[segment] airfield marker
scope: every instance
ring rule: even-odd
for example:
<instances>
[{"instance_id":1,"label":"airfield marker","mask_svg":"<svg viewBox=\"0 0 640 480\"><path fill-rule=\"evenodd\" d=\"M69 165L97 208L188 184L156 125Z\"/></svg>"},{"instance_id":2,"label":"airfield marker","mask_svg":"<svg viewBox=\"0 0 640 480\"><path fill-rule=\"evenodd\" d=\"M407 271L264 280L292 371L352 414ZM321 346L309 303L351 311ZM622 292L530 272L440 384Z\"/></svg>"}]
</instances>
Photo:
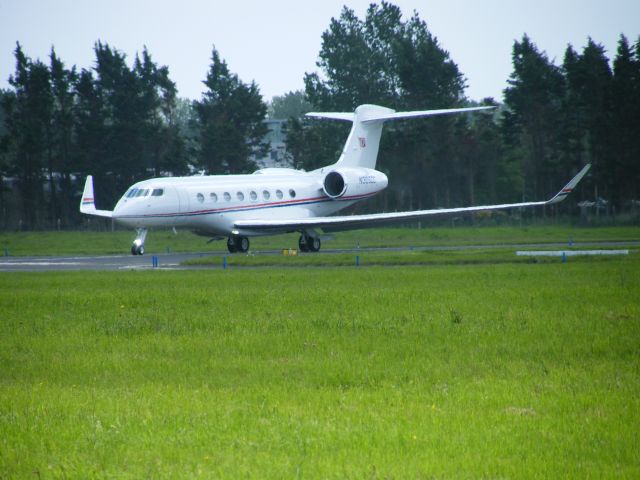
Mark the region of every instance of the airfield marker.
<instances>
[{"instance_id":1,"label":"airfield marker","mask_svg":"<svg viewBox=\"0 0 640 480\"><path fill-rule=\"evenodd\" d=\"M223 270L226 270L227 268L227 256L223 256Z\"/></svg>"},{"instance_id":2,"label":"airfield marker","mask_svg":"<svg viewBox=\"0 0 640 480\"><path fill-rule=\"evenodd\" d=\"M356 266L359 266L360 262L360 256L358 255L356 255Z\"/></svg>"}]
</instances>

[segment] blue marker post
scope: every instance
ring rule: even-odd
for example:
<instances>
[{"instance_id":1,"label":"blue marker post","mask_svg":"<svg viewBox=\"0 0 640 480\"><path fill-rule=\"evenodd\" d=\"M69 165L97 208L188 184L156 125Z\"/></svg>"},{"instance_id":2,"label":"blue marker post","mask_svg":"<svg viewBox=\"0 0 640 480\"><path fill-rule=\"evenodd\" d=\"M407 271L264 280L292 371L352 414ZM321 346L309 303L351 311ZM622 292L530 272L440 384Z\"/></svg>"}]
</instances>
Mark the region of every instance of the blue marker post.
<instances>
[{"instance_id":1,"label":"blue marker post","mask_svg":"<svg viewBox=\"0 0 640 480\"><path fill-rule=\"evenodd\" d=\"M223 256L223 270L226 270L227 268L227 256Z\"/></svg>"},{"instance_id":2,"label":"blue marker post","mask_svg":"<svg viewBox=\"0 0 640 480\"><path fill-rule=\"evenodd\" d=\"M562 254L562 263L566 263L567 261L567 256L565 251L563 251Z\"/></svg>"},{"instance_id":3,"label":"blue marker post","mask_svg":"<svg viewBox=\"0 0 640 480\"><path fill-rule=\"evenodd\" d=\"M356 255L356 266L358 267L360 263L360 256L358 255Z\"/></svg>"},{"instance_id":4,"label":"blue marker post","mask_svg":"<svg viewBox=\"0 0 640 480\"><path fill-rule=\"evenodd\" d=\"M153 257L152 255L152 266L153 268L157 268L158 266L158 257L154 255Z\"/></svg>"}]
</instances>

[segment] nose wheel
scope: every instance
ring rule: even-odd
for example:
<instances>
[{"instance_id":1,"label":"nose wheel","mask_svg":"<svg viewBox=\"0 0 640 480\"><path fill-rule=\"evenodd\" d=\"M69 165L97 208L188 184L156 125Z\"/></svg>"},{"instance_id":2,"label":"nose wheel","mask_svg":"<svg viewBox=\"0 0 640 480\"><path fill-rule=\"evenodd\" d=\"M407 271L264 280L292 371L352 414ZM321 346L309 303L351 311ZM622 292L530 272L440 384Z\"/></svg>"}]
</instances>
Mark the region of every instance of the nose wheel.
<instances>
[{"instance_id":1,"label":"nose wheel","mask_svg":"<svg viewBox=\"0 0 640 480\"><path fill-rule=\"evenodd\" d=\"M321 243L320 238L316 237L311 237L313 236L302 234L299 239L299 247L300 251L305 252L318 252L321 247Z\"/></svg>"},{"instance_id":2,"label":"nose wheel","mask_svg":"<svg viewBox=\"0 0 640 480\"><path fill-rule=\"evenodd\" d=\"M242 236L232 236L227 238L227 248L230 253L244 253L248 252L250 245L249 238Z\"/></svg>"}]
</instances>

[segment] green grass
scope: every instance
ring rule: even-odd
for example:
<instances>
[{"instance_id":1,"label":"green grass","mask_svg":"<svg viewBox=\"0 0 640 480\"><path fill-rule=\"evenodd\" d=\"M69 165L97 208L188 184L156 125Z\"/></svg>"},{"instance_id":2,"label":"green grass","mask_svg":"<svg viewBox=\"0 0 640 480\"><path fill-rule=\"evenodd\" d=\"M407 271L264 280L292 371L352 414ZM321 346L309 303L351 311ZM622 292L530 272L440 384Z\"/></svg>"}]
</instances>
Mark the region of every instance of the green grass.
<instances>
[{"instance_id":1,"label":"green grass","mask_svg":"<svg viewBox=\"0 0 640 480\"><path fill-rule=\"evenodd\" d=\"M564 243L572 239L576 242L599 241L640 241L640 227L609 227L585 228L566 226L532 226L528 227L469 227L447 228L385 228L335 233L323 242L323 248L343 248L400 246L467 245L481 244L486 245L524 243ZM0 256L6 252L14 256L39 255L75 255L128 254L134 235L133 231L99 232L0 232ZM207 239L182 230L176 235L169 231L150 231L146 243L147 253L184 252L220 252L226 250L226 243L220 240L207 245ZM251 238L251 250L255 251L298 247L298 233L268 237Z\"/></svg>"},{"instance_id":2,"label":"green grass","mask_svg":"<svg viewBox=\"0 0 640 480\"><path fill-rule=\"evenodd\" d=\"M563 260L559 257L540 257L515 256L515 248L485 248L458 250L413 250L391 251L356 251L348 253L307 253L294 256L284 255L237 254L227 255L225 260L220 255L203 257L190 259L183 262L183 266L218 267L222 268L224 260L228 268L237 267L322 267L353 266L358 265L363 267L372 266L409 266L501 264L506 263L522 264L541 263L558 263ZM611 260L611 256L579 256L569 257L568 262L598 262ZM629 249L629 255L637 256L640 252L638 249ZM573 247L565 250L582 250ZM539 250L549 250L548 246Z\"/></svg>"},{"instance_id":3,"label":"green grass","mask_svg":"<svg viewBox=\"0 0 640 480\"><path fill-rule=\"evenodd\" d=\"M179 272L157 271L0 274L0 478L116 477L121 478L437 478L640 477L640 416L640 261L636 255L594 262L413 267L242 269Z\"/></svg>"}]
</instances>

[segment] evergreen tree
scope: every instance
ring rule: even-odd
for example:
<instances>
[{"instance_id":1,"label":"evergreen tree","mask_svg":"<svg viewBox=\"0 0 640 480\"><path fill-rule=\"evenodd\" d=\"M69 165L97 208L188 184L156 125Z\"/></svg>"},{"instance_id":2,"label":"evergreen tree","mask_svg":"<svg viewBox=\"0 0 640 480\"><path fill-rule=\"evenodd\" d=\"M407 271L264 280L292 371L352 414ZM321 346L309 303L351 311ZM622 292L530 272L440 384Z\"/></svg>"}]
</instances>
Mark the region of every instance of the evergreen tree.
<instances>
[{"instance_id":1,"label":"evergreen tree","mask_svg":"<svg viewBox=\"0 0 640 480\"><path fill-rule=\"evenodd\" d=\"M622 34L618 43L617 54L613 63L612 95L611 110L612 114L611 123L612 136L611 149L611 158L614 162L613 180L620 195L620 202L640 199L640 57L629 44L628 39Z\"/></svg>"},{"instance_id":2,"label":"evergreen tree","mask_svg":"<svg viewBox=\"0 0 640 480\"><path fill-rule=\"evenodd\" d=\"M74 164L78 172L84 174L92 174L94 179L96 203L108 209L113 197L103 196L103 188L107 192L115 190L105 188L108 181L107 174L112 172L109 163L109 150L107 120L107 108L92 72L84 69L80 73L74 87L74 91L76 99L74 107L75 141L74 150Z\"/></svg>"},{"instance_id":3,"label":"evergreen tree","mask_svg":"<svg viewBox=\"0 0 640 480\"><path fill-rule=\"evenodd\" d=\"M13 162L12 155L14 151L13 144L13 138L8 131L6 118L5 107L12 105L15 100L15 96L12 91L0 89L0 213L1 219L0 226L5 228L8 224L9 214L7 206L7 198L6 193L10 190L5 184L5 178L11 174Z\"/></svg>"},{"instance_id":4,"label":"evergreen tree","mask_svg":"<svg viewBox=\"0 0 640 480\"><path fill-rule=\"evenodd\" d=\"M405 22L399 8L387 2L370 5L364 20L359 19L352 10L345 7L339 18L331 20L328 30L323 33L318 63L323 73L306 73L305 78L305 89L308 100L319 110L351 111L360 104L374 103L400 110L454 107L463 103L464 80L456 65L416 13ZM456 133L454 118L434 118L387 125L383 134L377 168L391 175L408 179L409 185L397 183L392 185L384 195L369 203L369 208L420 208L430 206L447 206L462 201L457 188L464 171L460 166L452 146ZM294 155L303 155L299 162L311 169L335 161L345 139L347 125L315 121L294 125L287 138L288 150ZM314 155L306 148L317 137L324 150L323 155Z\"/></svg>"},{"instance_id":5,"label":"evergreen tree","mask_svg":"<svg viewBox=\"0 0 640 480\"><path fill-rule=\"evenodd\" d=\"M263 141L268 130L264 122L267 108L254 81L248 84L241 81L236 74L231 73L225 61L221 59L218 51L213 48L210 68L204 83L207 89L200 101L195 102L200 143L199 165L211 174L226 173L247 173L256 168L251 156L264 156L267 146Z\"/></svg>"},{"instance_id":6,"label":"evergreen tree","mask_svg":"<svg viewBox=\"0 0 640 480\"><path fill-rule=\"evenodd\" d=\"M49 70L41 61L31 61L23 52L21 46L18 42L15 50L16 66L15 74L9 77L9 83L14 89L14 96L5 96L3 106L6 117L6 126L15 150L13 157L13 170L17 178L22 200L22 220L27 227L33 228L42 224L42 207L44 203L43 180L43 170L47 169L51 130L52 99Z\"/></svg>"},{"instance_id":7,"label":"evergreen tree","mask_svg":"<svg viewBox=\"0 0 640 480\"><path fill-rule=\"evenodd\" d=\"M522 199L543 198L554 193L557 186L550 180L558 178L560 153L559 134L557 126L560 122L562 100L564 96L564 79L559 68L552 63L544 52L540 52L528 36L524 35L521 41L514 42L512 58L514 69L508 81L509 86L504 91L506 110L503 117L503 127L505 131L505 140L515 156L521 156L523 186L522 184Z\"/></svg>"},{"instance_id":8,"label":"evergreen tree","mask_svg":"<svg viewBox=\"0 0 640 480\"><path fill-rule=\"evenodd\" d=\"M75 67L70 70L66 69L63 62L59 58L52 47L50 55L50 70L53 107L51 129L50 185L52 200L53 219L60 219L66 224L70 218L77 217L76 200L72 186L71 175L74 170L72 162L72 156L74 125L73 109L74 105L74 96L73 85L77 78ZM54 181L54 172L59 175L58 181ZM60 194L60 200L58 203L57 192L58 189Z\"/></svg>"},{"instance_id":9,"label":"evergreen tree","mask_svg":"<svg viewBox=\"0 0 640 480\"><path fill-rule=\"evenodd\" d=\"M152 60L148 50L144 47L141 60L137 55L133 69L137 77L140 94L140 106L142 117L142 126L143 162L147 171L152 171L155 176L159 176L165 172L172 174L180 174L186 172L186 155L185 146L175 120L176 100L177 90L174 82L170 80L168 66L158 67Z\"/></svg>"}]
</instances>

